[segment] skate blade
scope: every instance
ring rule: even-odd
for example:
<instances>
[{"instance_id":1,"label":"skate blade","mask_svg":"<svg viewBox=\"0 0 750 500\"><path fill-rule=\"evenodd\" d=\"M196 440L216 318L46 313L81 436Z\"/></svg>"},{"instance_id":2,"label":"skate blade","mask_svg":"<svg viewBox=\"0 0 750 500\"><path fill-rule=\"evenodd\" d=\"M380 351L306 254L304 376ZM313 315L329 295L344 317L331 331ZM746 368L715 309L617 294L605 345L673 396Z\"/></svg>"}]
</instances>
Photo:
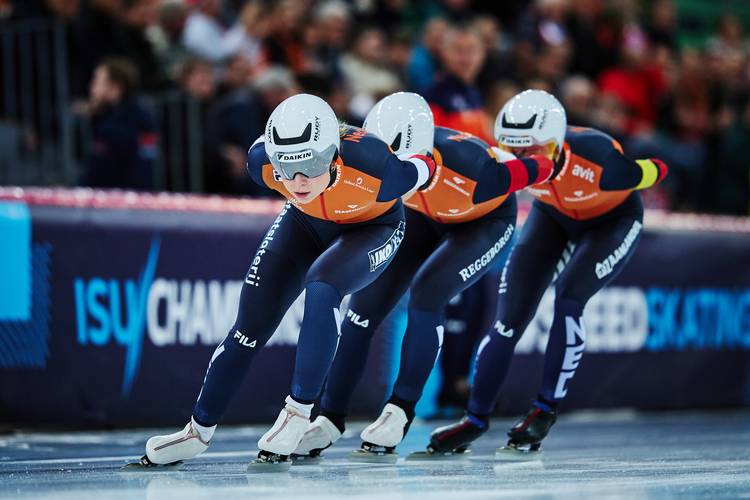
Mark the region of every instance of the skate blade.
<instances>
[{"instance_id":1,"label":"skate blade","mask_svg":"<svg viewBox=\"0 0 750 500\"><path fill-rule=\"evenodd\" d=\"M183 461L178 461L167 464L156 464L151 462L144 456L137 462L128 463L120 468L120 471L128 472L135 471L150 471L154 472L176 470L180 468L184 463Z\"/></svg>"},{"instance_id":2,"label":"skate blade","mask_svg":"<svg viewBox=\"0 0 750 500\"><path fill-rule=\"evenodd\" d=\"M297 455L293 454L289 457L294 466L317 465L321 464L324 460L322 456Z\"/></svg>"},{"instance_id":3,"label":"skate blade","mask_svg":"<svg viewBox=\"0 0 750 500\"><path fill-rule=\"evenodd\" d=\"M276 461L272 461L256 459L248 464L246 472L252 474L288 472L292 464L292 460Z\"/></svg>"},{"instance_id":4,"label":"skate blade","mask_svg":"<svg viewBox=\"0 0 750 500\"><path fill-rule=\"evenodd\" d=\"M446 461L466 459L471 455L471 450L467 450L462 452L447 452L439 453L423 451L410 453L405 459L407 461Z\"/></svg>"},{"instance_id":5,"label":"skate blade","mask_svg":"<svg viewBox=\"0 0 750 500\"><path fill-rule=\"evenodd\" d=\"M542 450L530 451L526 451L511 447L504 446L497 449L495 455L495 459L498 461L519 462L540 460L543 454Z\"/></svg>"},{"instance_id":6,"label":"skate blade","mask_svg":"<svg viewBox=\"0 0 750 500\"><path fill-rule=\"evenodd\" d=\"M361 449L356 449L349 456L350 461L362 463L383 464L395 464L399 457L397 453L376 452L368 451Z\"/></svg>"}]
</instances>

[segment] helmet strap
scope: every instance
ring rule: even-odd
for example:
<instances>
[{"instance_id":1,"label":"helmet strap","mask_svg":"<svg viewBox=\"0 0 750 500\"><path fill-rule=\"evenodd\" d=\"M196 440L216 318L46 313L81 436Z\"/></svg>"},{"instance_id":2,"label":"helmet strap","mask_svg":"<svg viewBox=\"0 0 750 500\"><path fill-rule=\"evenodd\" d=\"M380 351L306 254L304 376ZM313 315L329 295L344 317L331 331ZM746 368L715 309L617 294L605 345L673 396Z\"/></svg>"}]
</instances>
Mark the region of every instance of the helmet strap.
<instances>
[{"instance_id":1,"label":"helmet strap","mask_svg":"<svg viewBox=\"0 0 750 500\"><path fill-rule=\"evenodd\" d=\"M328 185L326 189L330 188L337 180L337 174L338 170L337 166L337 162L339 158L338 149L334 155L329 167L330 176L330 180Z\"/></svg>"},{"instance_id":2,"label":"helmet strap","mask_svg":"<svg viewBox=\"0 0 750 500\"><path fill-rule=\"evenodd\" d=\"M563 146L558 153L557 157L554 161L554 165L553 172L550 178L550 181L555 179L559 174L564 166L566 161L566 154L565 149Z\"/></svg>"}]
</instances>

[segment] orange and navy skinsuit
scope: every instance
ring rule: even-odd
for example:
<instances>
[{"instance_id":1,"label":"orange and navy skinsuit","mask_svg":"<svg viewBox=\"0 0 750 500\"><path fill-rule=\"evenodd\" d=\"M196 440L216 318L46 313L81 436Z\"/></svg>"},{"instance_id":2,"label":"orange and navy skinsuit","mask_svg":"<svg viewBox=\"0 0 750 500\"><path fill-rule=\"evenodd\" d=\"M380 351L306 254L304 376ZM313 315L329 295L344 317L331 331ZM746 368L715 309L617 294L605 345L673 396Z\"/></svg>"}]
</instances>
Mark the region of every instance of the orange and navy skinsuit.
<instances>
[{"instance_id":1,"label":"orange and navy skinsuit","mask_svg":"<svg viewBox=\"0 0 750 500\"><path fill-rule=\"evenodd\" d=\"M288 199L294 208L313 218L343 224L353 224L372 220L398 208L401 204L400 197L412 188L417 183L418 171L417 164L423 164L425 159L417 155L410 159L403 160L393 155L388 145L373 135L360 128L348 127L341 140L339 154L335 161L335 167L330 185L320 196L306 204L299 203L285 188L280 177L274 170L266 154L262 137L249 149L247 167L252 179L259 184L279 192Z\"/></svg>"},{"instance_id":2,"label":"orange and navy skinsuit","mask_svg":"<svg viewBox=\"0 0 750 500\"><path fill-rule=\"evenodd\" d=\"M583 353L585 336L582 314L587 301L619 273L633 254L641 233L643 210L638 190L650 187L663 180L667 173L667 166L659 160L631 160L625 156L619 144L608 135L593 129L568 127L564 152L564 164L560 173L554 180L528 189L536 198L528 219L506 265L499 289L499 307L494 328L482 343L483 348L478 355L469 411L477 416L485 416L492 412L501 385L505 377L515 345L533 317L543 294L556 274L554 313L546 352L543 379L535 405L539 411L552 410L565 395Z\"/></svg>"},{"instance_id":3,"label":"orange and navy skinsuit","mask_svg":"<svg viewBox=\"0 0 750 500\"><path fill-rule=\"evenodd\" d=\"M611 212L634 197L631 193L636 190L648 188L661 181L666 175L666 166L658 160L631 160L624 156L621 145L615 140L603 133L590 128L568 127L564 149L564 163L560 174L553 180L545 185L529 189L530 193L547 207L552 208L559 214L574 220L589 220Z\"/></svg>"},{"instance_id":4,"label":"orange and navy skinsuit","mask_svg":"<svg viewBox=\"0 0 750 500\"><path fill-rule=\"evenodd\" d=\"M305 307L290 395L298 404L310 404L320 393L338 342L339 308L343 296L368 286L390 265L404 237L404 210L400 198L434 170L434 162L426 157L401 160L393 155L388 145L363 130L350 127L342 138L330 185L322 195L306 204L295 202L274 172L266 154L261 138L249 149L247 167L253 181L282 193L290 200L268 230L252 260L243 285L236 322L212 358L193 416L199 424L216 425L239 386L254 355L269 339L292 302L305 290Z\"/></svg>"},{"instance_id":5,"label":"orange and navy skinsuit","mask_svg":"<svg viewBox=\"0 0 750 500\"><path fill-rule=\"evenodd\" d=\"M407 225L405 240L393 264L376 282L352 296L347 317L342 326L342 337L321 402L322 413L341 426L351 395L364 367L371 337L378 326L408 289L410 293L408 308L408 325L404 337L399 375L393 390L391 402L399 405L410 415L431 370L442 343L444 309L450 299L479 280L493 265L505 259L512 244L516 215L515 191L549 178L553 170L553 162L545 158L512 159L504 163L498 162L498 153L481 140L471 135L442 127L436 127L433 156L438 166L430 182L406 200Z\"/></svg>"}]
</instances>

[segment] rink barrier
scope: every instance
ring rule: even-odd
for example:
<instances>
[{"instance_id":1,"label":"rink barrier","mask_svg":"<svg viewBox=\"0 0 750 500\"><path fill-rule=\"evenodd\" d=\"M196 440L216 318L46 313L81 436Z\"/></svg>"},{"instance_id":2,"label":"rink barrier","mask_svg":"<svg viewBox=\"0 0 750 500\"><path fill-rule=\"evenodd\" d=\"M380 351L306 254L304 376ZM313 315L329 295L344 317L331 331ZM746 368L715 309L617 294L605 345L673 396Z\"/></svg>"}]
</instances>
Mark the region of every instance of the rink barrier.
<instances>
[{"instance_id":1,"label":"rink barrier","mask_svg":"<svg viewBox=\"0 0 750 500\"><path fill-rule=\"evenodd\" d=\"M91 426L179 424L188 418L211 354L232 325L246 268L266 229L281 208L282 202L200 196L0 187L0 376L0 423L82 427ZM644 234L635 255L615 281L591 300L584 314L587 348L564 403L564 409L630 407L641 409L673 409L741 406L750 404L750 228L746 219L647 212ZM299 299L287 314L267 347L258 355L224 421L229 422L266 421L274 417L289 388L301 312ZM535 393L541 374L546 333L551 320L553 295L550 289L521 341L497 409L504 414L522 411ZM404 310L397 310L377 333L362 383L353 400L353 414L372 415L387 395L398 361L398 343L404 327Z\"/></svg>"}]
</instances>

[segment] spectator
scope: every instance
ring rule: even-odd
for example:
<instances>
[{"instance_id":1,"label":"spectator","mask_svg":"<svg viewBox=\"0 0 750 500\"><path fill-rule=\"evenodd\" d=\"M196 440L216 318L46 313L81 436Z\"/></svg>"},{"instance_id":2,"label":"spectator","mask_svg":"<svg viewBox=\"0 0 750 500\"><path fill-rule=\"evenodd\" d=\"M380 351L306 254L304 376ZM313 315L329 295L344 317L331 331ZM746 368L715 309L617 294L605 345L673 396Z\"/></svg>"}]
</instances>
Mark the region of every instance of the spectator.
<instances>
[{"instance_id":1,"label":"spectator","mask_svg":"<svg viewBox=\"0 0 750 500\"><path fill-rule=\"evenodd\" d=\"M519 38L524 42L529 43L538 48L544 45L561 45L569 42L569 36L565 21L570 6L568 0L534 0L534 4L519 22Z\"/></svg>"},{"instance_id":2,"label":"spectator","mask_svg":"<svg viewBox=\"0 0 750 500\"><path fill-rule=\"evenodd\" d=\"M0 66L17 68L2 83L4 92L34 106L22 108L13 99L0 103L4 133L25 152L24 161L39 164L40 180L49 179L42 157L54 157L60 149L64 119L55 110L63 109L64 85L50 95L45 82L58 81L57 68L66 67L73 95L86 95L95 69L108 57L121 56L136 64L148 102L153 103L164 153L159 163L169 175L171 189L201 189L196 176L203 161L208 190L247 194L241 158L250 136L255 135L274 104L293 91L304 90L326 98L339 116L356 125L379 96L398 90L415 90L428 97L438 124L469 130L491 141L491 119L509 96L524 88L541 88L559 95L567 106L571 124L599 127L613 135L635 156L663 156L673 169L666 183L682 209L728 207L733 204L720 198L718 181L709 168L715 158L726 157L748 124L742 121L750 93L750 59L741 17L730 10L722 16L713 35L705 34L704 49L680 48L678 38L697 42L698 33L682 31L677 18L683 3L671 0L507 0L485 5L479 15L470 0L435 0L412 2L404 0L0 0L0 13L11 33L0 56ZM13 25L17 19L40 19L42 27L61 22L68 25L67 53L56 49L45 55L32 40L31 72L20 71L19 52L22 30ZM461 24L462 28L450 29L445 19Z\"/></svg>"},{"instance_id":3,"label":"spectator","mask_svg":"<svg viewBox=\"0 0 750 500\"><path fill-rule=\"evenodd\" d=\"M746 159L747 147L750 142L750 99L742 107L732 127L728 130L721 143L719 159L716 163L719 181L716 191L715 207L719 212L746 216L750 214L750 168Z\"/></svg>"},{"instance_id":4,"label":"spectator","mask_svg":"<svg viewBox=\"0 0 750 500\"><path fill-rule=\"evenodd\" d=\"M153 119L133 98L138 79L137 70L131 62L121 59L108 59L96 68L91 84L89 101L78 108L79 112L90 116L92 133L92 145L85 162L85 174L81 184L93 187L114 187L141 190L151 189L153 185L153 162L156 151L156 137Z\"/></svg>"},{"instance_id":5,"label":"spectator","mask_svg":"<svg viewBox=\"0 0 750 500\"><path fill-rule=\"evenodd\" d=\"M339 61L341 56L346 49L351 20L351 14L349 5L339 0L329 0L319 5L313 12L313 22L305 25L302 32L304 57L304 68L300 73L314 73L326 76L328 78L340 78Z\"/></svg>"},{"instance_id":6,"label":"spectator","mask_svg":"<svg viewBox=\"0 0 750 500\"><path fill-rule=\"evenodd\" d=\"M486 55L482 68L477 79L477 83L484 96L486 96L491 86L499 80L511 78L513 71L508 44L503 41L503 37L498 22L494 17L486 15L476 17L472 24L472 28L479 34L483 41Z\"/></svg>"},{"instance_id":7,"label":"spectator","mask_svg":"<svg viewBox=\"0 0 750 500\"><path fill-rule=\"evenodd\" d=\"M426 25L420 42L413 47L409 64L407 70L409 86L416 92L421 93L426 91L434 82L437 70L439 58L439 54L442 43L442 38L445 32L448 28L448 23L442 18L437 17L430 20Z\"/></svg>"},{"instance_id":8,"label":"spectator","mask_svg":"<svg viewBox=\"0 0 750 500\"><path fill-rule=\"evenodd\" d=\"M113 53L122 56L132 61L136 66L140 75L140 86L149 90L161 87L164 83L166 76L158 65L154 49L147 35L147 28L158 23L158 0L126 0L125 6L118 17L120 36L120 47Z\"/></svg>"},{"instance_id":9,"label":"spectator","mask_svg":"<svg viewBox=\"0 0 750 500\"><path fill-rule=\"evenodd\" d=\"M266 6L259 0L251 0L244 5L235 24L226 35L227 50L234 54L238 54L244 58L250 66L252 74L257 75L266 69L268 58L262 41L269 34L271 23L270 17L266 12Z\"/></svg>"},{"instance_id":10,"label":"spectator","mask_svg":"<svg viewBox=\"0 0 750 500\"><path fill-rule=\"evenodd\" d=\"M350 87L353 94L352 104L349 111L358 119L362 120L378 99L399 89L402 85L396 73L387 66L387 46L383 32L376 28L367 28L359 33L353 44L352 51L341 58L341 67L343 75Z\"/></svg>"},{"instance_id":11,"label":"spectator","mask_svg":"<svg viewBox=\"0 0 750 500\"><path fill-rule=\"evenodd\" d=\"M677 29L677 15L675 6L673 0L657 0L651 3L650 10L650 16L647 28L648 37L652 45L659 47L665 47L674 53L678 50Z\"/></svg>"},{"instance_id":12,"label":"spectator","mask_svg":"<svg viewBox=\"0 0 750 500\"><path fill-rule=\"evenodd\" d=\"M264 132L263 114L260 104L251 91L250 84L251 68L244 56L237 54L228 61L221 86L223 95L209 109L207 118L206 139L211 152L210 157L219 159L215 163L203 166L206 170L206 189L210 192L232 194L247 194L255 192L245 170L245 159L247 150L255 139Z\"/></svg>"},{"instance_id":13,"label":"spectator","mask_svg":"<svg viewBox=\"0 0 750 500\"><path fill-rule=\"evenodd\" d=\"M218 87L213 66L210 61L195 56L186 61L179 73L179 88L177 92L170 92L162 103L164 107L158 115L165 117L160 123L163 149L167 154L164 163L170 184L178 191L188 189L194 191L203 190L210 177L206 170L220 161L217 151L212 142L209 126L208 113L213 101L218 96Z\"/></svg>"},{"instance_id":14,"label":"spectator","mask_svg":"<svg viewBox=\"0 0 750 500\"><path fill-rule=\"evenodd\" d=\"M491 143L493 142L490 126L490 120L484 109L484 105L476 80L483 63L485 55L484 45L479 35L468 27L459 27L449 30L445 35L441 48L441 60L443 64L443 73L437 82L425 92L424 96L430 105L434 115L435 124L471 133Z\"/></svg>"},{"instance_id":15,"label":"spectator","mask_svg":"<svg viewBox=\"0 0 750 500\"><path fill-rule=\"evenodd\" d=\"M540 79L549 82L553 94L557 93L557 89L567 74L570 57L570 46L565 43L560 45L547 45L541 48L537 54L536 69L535 75Z\"/></svg>"},{"instance_id":16,"label":"spectator","mask_svg":"<svg viewBox=\"0 0 750 500\"><path fill-rule=\"evenodd\" d=\"M630 114L627 127L627 132L632 134L650 130L654 125L657 117L659 101L666 89L666 77L660 68L654 66L650 61L651 52L647 40L642 32L636 29L631 29L624 34L621 50L621 62L617 66L605 71L599 78L599 86L602 93L617 96L628 109Z\"/></svg>"},{"instance_id":17,"label":"spectator","mask_svg":"<svg viewBox=\"0 0 750 500\"><path fill-rule=\"evenodd\" d=\"M388 49L388 65L395 70L400 82L406 82L408 78L408 71L411 55L411 38L408 33L401 31L392 36Z\"/></svg>"},{"instance_id":18,"label":"spectator","mask_svg":"<svg viewBox=\"0 0 750 500\"><path fill-rule=\"evenodd\" d=\"M592 112L596 99L596 87L586 76L576 75L568 78L562 83L560 93L561 101L565 108L569 125L587 127L593 126L592 116Z\"/></svg>"},{"instance_id":19,"label":"spectator","mask_svg":"<svg viewBox=\"0 0 750 500\"><path fill-rule=\"evenodd\" d=\"M707 47L709 51L720 53L727 50L739 50L743 52L747 52L747 45L743 36L743 27L741 22L734 14L725 14L720 17L717 27L717 33L708 40Z\"/></svg>"},{"instance_id":20,"label":"spectator","mask_svg":"<svg viewBox=\"0 0 750 500\"><path fill-rule=\"evenodd\" d=\"M269 62L273 64L284 65L296 72L305 71L304 47L301 42L301 30L306 13L306 3L296 0L282 0L275 5L270 15L271 19L270 33L265 41Z\"/></svg>"},{"instance_id":21,"label":"spectator","mask_svg":"<svg viewBox=\"0 0 750 500\"><path fill-rule=\"evenodd\" d=\"M191 97L207 105L217 92L217 85L214 74L213 68L209 61L197 57L193 57L186 62L181 69L180 76L180 83L183 90Z\"/></svg>"},{"instance_id":22,"label":"spectator","mask_svg":"<svg viewBox=\"0 0 750 500\"><path fill-rule=\"evenodd\" d=\"M187 19L185 28L183 33L182 42L189 51L214 64L221 62L237 49L236 45L229 40L228 31L220 19L222 0L189 0L189 4L193 6Z\"/></svg>"},{"instance_id":23,"label":"spectator","mask_svg":"<svg viewBox=\"0 0 750 500\"><path fill-rule=\"evenodd\" d=\"M152 44L157 61L164 78L173 81L177 80L181 68L190 56L190 52L181 42L189 10L181 0L166 0L161 3L158 12L158 23L148 29L147 35Z\"/></svg>"}]
</instances>

